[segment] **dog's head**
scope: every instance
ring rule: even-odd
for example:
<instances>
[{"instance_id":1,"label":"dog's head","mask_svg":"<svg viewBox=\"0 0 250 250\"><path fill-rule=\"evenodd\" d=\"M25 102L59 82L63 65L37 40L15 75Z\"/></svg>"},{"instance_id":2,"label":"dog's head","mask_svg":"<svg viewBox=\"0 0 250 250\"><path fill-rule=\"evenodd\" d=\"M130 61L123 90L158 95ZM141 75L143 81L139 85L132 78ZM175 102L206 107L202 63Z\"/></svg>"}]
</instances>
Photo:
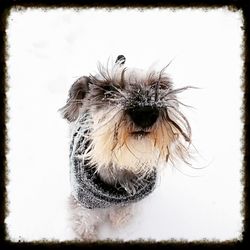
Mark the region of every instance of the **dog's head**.
<instances>
[{"instance_id":1,"label":"dog's head","mask_svg":"<svg viewBox=\"0 0 250 250\"><path fill-rule=\"evenodd\" d=\"M146 71L124 67L125 60L125 56L118 56L115 64L110 68L99 65L99 71L97 75L92 75L79 78L72 86L69 92L69 98L66 105L61 109L63 116L72 123L77 123L79 118L87 112L92 125L89 129L89 139L91 143L91 149L88 154L89 159L99 168L114 166L132 171L137 173L150 171L155 167L169 160L180 158L185 161L188 156L188 148L191 141L191 129L188 121L179 109L181 103L177 98L177 94L190 87L174 89L171 79L164 73L165 68L159 72L152 70Z\"/></svg>"}]
</instances>

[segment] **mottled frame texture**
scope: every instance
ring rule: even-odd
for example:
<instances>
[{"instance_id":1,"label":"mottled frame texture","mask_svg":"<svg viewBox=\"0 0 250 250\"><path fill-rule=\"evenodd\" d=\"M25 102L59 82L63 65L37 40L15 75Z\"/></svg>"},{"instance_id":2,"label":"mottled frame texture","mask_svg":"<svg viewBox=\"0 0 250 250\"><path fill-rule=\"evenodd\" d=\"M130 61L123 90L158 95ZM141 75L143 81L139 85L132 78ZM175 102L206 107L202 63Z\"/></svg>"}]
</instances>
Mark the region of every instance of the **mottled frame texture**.
<instances>
[{"instance_id":1,"label":"mottled frame texture","mask_svg":"<svg viewBox=\"0 0 250 250\"><path fill-rule=\"evenodd\" d=\"M78 1L64 1L59 7L70 8L83 8L94 7L98 8L102 7L106 8L128 7L137 8L152 8L156 7L167 8L191 8L195 9L200 8L208 9L222 7L227 7L235 11L242 10L244 19L244 51L242 55L244 63L243 75L244 83L242 87L244 92L244 97L243 104L244 114L242 118L244 122L244 128L243 145L242 149L244 152L244 176L242 180L244 187L244 204L242 212L244 216L244 229L242 241L220 242L207 242L206 240L198 242L188 242L184 240L180 242L175 241L157 242L142 241L132 242L109 242L103 243L104 246L127 247L135 244L138 246L159 246L157 247L167 246L173 248L188 247L216 247L225 246L237 248L244 246L249 235L249 216L245 216L249 213L249 192L247 183L249 182L249 171L246 166L249 159L249 155L245 153L248 151L249 145L246 138L249 138L249 114L249 99L247 93L249 93L249 85L245 84L249 81L249 50L247 46L249 43L249 24L250 10L245 2L239 1L203 1L198 2L189 2L187 5L186 1L172 1L161 3L162 2L153 3L150 5L144 5L143 3L137 2L137 4L127 2L118 6L114 5L108 1L102 2L95 1L85 5L81 5ZM8 209L6 189L8 181L6 155L8 151L7 140L7 130L6 125L8 117L7 114L7 102L6 93L8 88L7 81L7 76L6 72L7 68L6 60L8 56L7 50L8 48L5 29L6 29L8 16L11 8L16 6L16 2L9 1L8 3L4 2L1 6L1 20L0 31L2 39L1 48L1 77L4 84L1 89L0 96L1 106L1 117L0 121L1 127L0 131L1 141L1 157L3 165L0 176L2 205L1 208L1 221L3 222L8 213ZM19 1L19 8L25 8L29 7L38 8L58 8L59 6L55 1L36 1L31 3L26 1ZM6 249L9 245L12 249L15 245L6 241L7 235L6 228L2 222L0 232L1 234L2 244ZM57 246L59 241L49 242L45 240L41 240L40 242L33 242L32 245L37 247L41 246L45 243L50 246ZM90 243L89 246L99 248L100 242ZM61 243L59 244L65 246L70 243ZM25 247L26 243L18 243ZM89 244L85 243L85 247Z\"/></svg>"}]
</instances>

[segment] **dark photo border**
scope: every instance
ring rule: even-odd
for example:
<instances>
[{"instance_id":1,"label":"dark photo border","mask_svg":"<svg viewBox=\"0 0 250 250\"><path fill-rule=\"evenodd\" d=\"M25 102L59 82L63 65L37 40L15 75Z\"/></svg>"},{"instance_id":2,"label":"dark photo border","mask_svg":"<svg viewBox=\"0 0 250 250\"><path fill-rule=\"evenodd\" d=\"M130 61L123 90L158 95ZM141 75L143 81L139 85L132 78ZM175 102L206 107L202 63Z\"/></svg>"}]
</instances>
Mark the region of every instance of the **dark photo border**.
<instances>
[{"instance_id":1,"label":"dark photo border","mask_svg":"<svg viewBox=\"0 0 250 250\"><path fill-rule=\"evenodd\" d=\"M127 249L131 247L138 249L146 248L151 249L165 249L188 248L199 249L218 248L243 249L247 245L249 237L249 164L249 126L249 67L249 32L250 4L250 0L219 0L187 1L183 0L157 1L128 1L124 2L108 1L93 1L89 0L85 1L75 0L70 1L42 0L0 0L0 37L1 41L0 54L0 74L1 78L0 97L0 137L1 141L0 148L1 163L0 170L0 186L1 190L0 195L0 250L19 248L25 249L32 248L67 248L92 249L101 247L111 249ZM7 160L8 145L7 130L8 113L7 100L8 83L7 72L8 47L6 30L7 24L7 20L12 7L21 8L56 8L60 7L67 8L87 8L91 7L100 8L119 8L123 7L132 8L152 8L157 7L166 8L170 7L187 8L209 8L228 7L231 11L243 10L243 27L244 35L242 59L243 61L243 81L242 88L243 94L242 117L243 127L242 146L241 150L243 154L243 171L242 175L243 193L242 215L244 220L242 240L223 242L214 241L214 242L204 240L191 242L172 240L159 242L138 240L138 241L123 242L101 241L87 243L70 241L66 242L52 241L43 240L29 243L25 242L10 242L7 238L7 232L4 222L5 218L8 213L7 194L8 175Z\"/></svg>"}]
</instances>

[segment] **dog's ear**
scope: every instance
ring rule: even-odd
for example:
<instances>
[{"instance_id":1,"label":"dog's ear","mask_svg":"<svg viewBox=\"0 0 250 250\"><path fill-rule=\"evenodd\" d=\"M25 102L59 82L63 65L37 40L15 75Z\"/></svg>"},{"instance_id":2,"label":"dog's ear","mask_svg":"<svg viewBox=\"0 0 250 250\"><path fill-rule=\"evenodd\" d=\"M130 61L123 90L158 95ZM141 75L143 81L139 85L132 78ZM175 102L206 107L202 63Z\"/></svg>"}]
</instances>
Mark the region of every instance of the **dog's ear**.
<instances>
[{"instance_id":1,"label":"dog's ear","mask_svg":"<svg viewBox=\"0 0 250 250\"><path fill-rule=\"evenodd\" d=\"M71 122L75 121L78 118L80 109L81 108L83 104L83 100L89 90L89 81L90 81L89 77L84 76L80 78L75 82L74 82L69 91L69 97L65 106L64 106L59 110L64 118Z\"/></svg>"}]
</instances>

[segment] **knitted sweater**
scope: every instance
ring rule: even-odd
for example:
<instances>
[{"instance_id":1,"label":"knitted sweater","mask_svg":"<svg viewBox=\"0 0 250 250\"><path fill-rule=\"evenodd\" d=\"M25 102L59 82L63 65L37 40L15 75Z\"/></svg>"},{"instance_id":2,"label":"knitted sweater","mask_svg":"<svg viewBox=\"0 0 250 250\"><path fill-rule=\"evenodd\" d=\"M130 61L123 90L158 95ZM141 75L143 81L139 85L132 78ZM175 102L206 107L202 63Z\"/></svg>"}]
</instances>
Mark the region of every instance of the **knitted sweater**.
<instances>
[{"instance_id":1,"label":"knitted sweater","mask_svg":"<svg viewBox=\"0 0 250 250\"><path fill-rule=\"evenodd\" d=\"M90 209L97 208L105 208L116 205L123 206L127 205L132 202L136 202L142 199L152 192L155 186L156 180L156 171L153 171L148 175L139 181L135 180L136 184L135 188L136 192L132 194L128 193L123 187L118 184L114 185L109 184L104 182L100 177L96 171L95 167L90 165L89 161L83 158L84 152L89 144L88 137L88 130L83 118L79 123L79 126L76 131L73 135L70 148L70 176L72 191L73 196L85 207Z\"/></svg>"}]
</instances>

